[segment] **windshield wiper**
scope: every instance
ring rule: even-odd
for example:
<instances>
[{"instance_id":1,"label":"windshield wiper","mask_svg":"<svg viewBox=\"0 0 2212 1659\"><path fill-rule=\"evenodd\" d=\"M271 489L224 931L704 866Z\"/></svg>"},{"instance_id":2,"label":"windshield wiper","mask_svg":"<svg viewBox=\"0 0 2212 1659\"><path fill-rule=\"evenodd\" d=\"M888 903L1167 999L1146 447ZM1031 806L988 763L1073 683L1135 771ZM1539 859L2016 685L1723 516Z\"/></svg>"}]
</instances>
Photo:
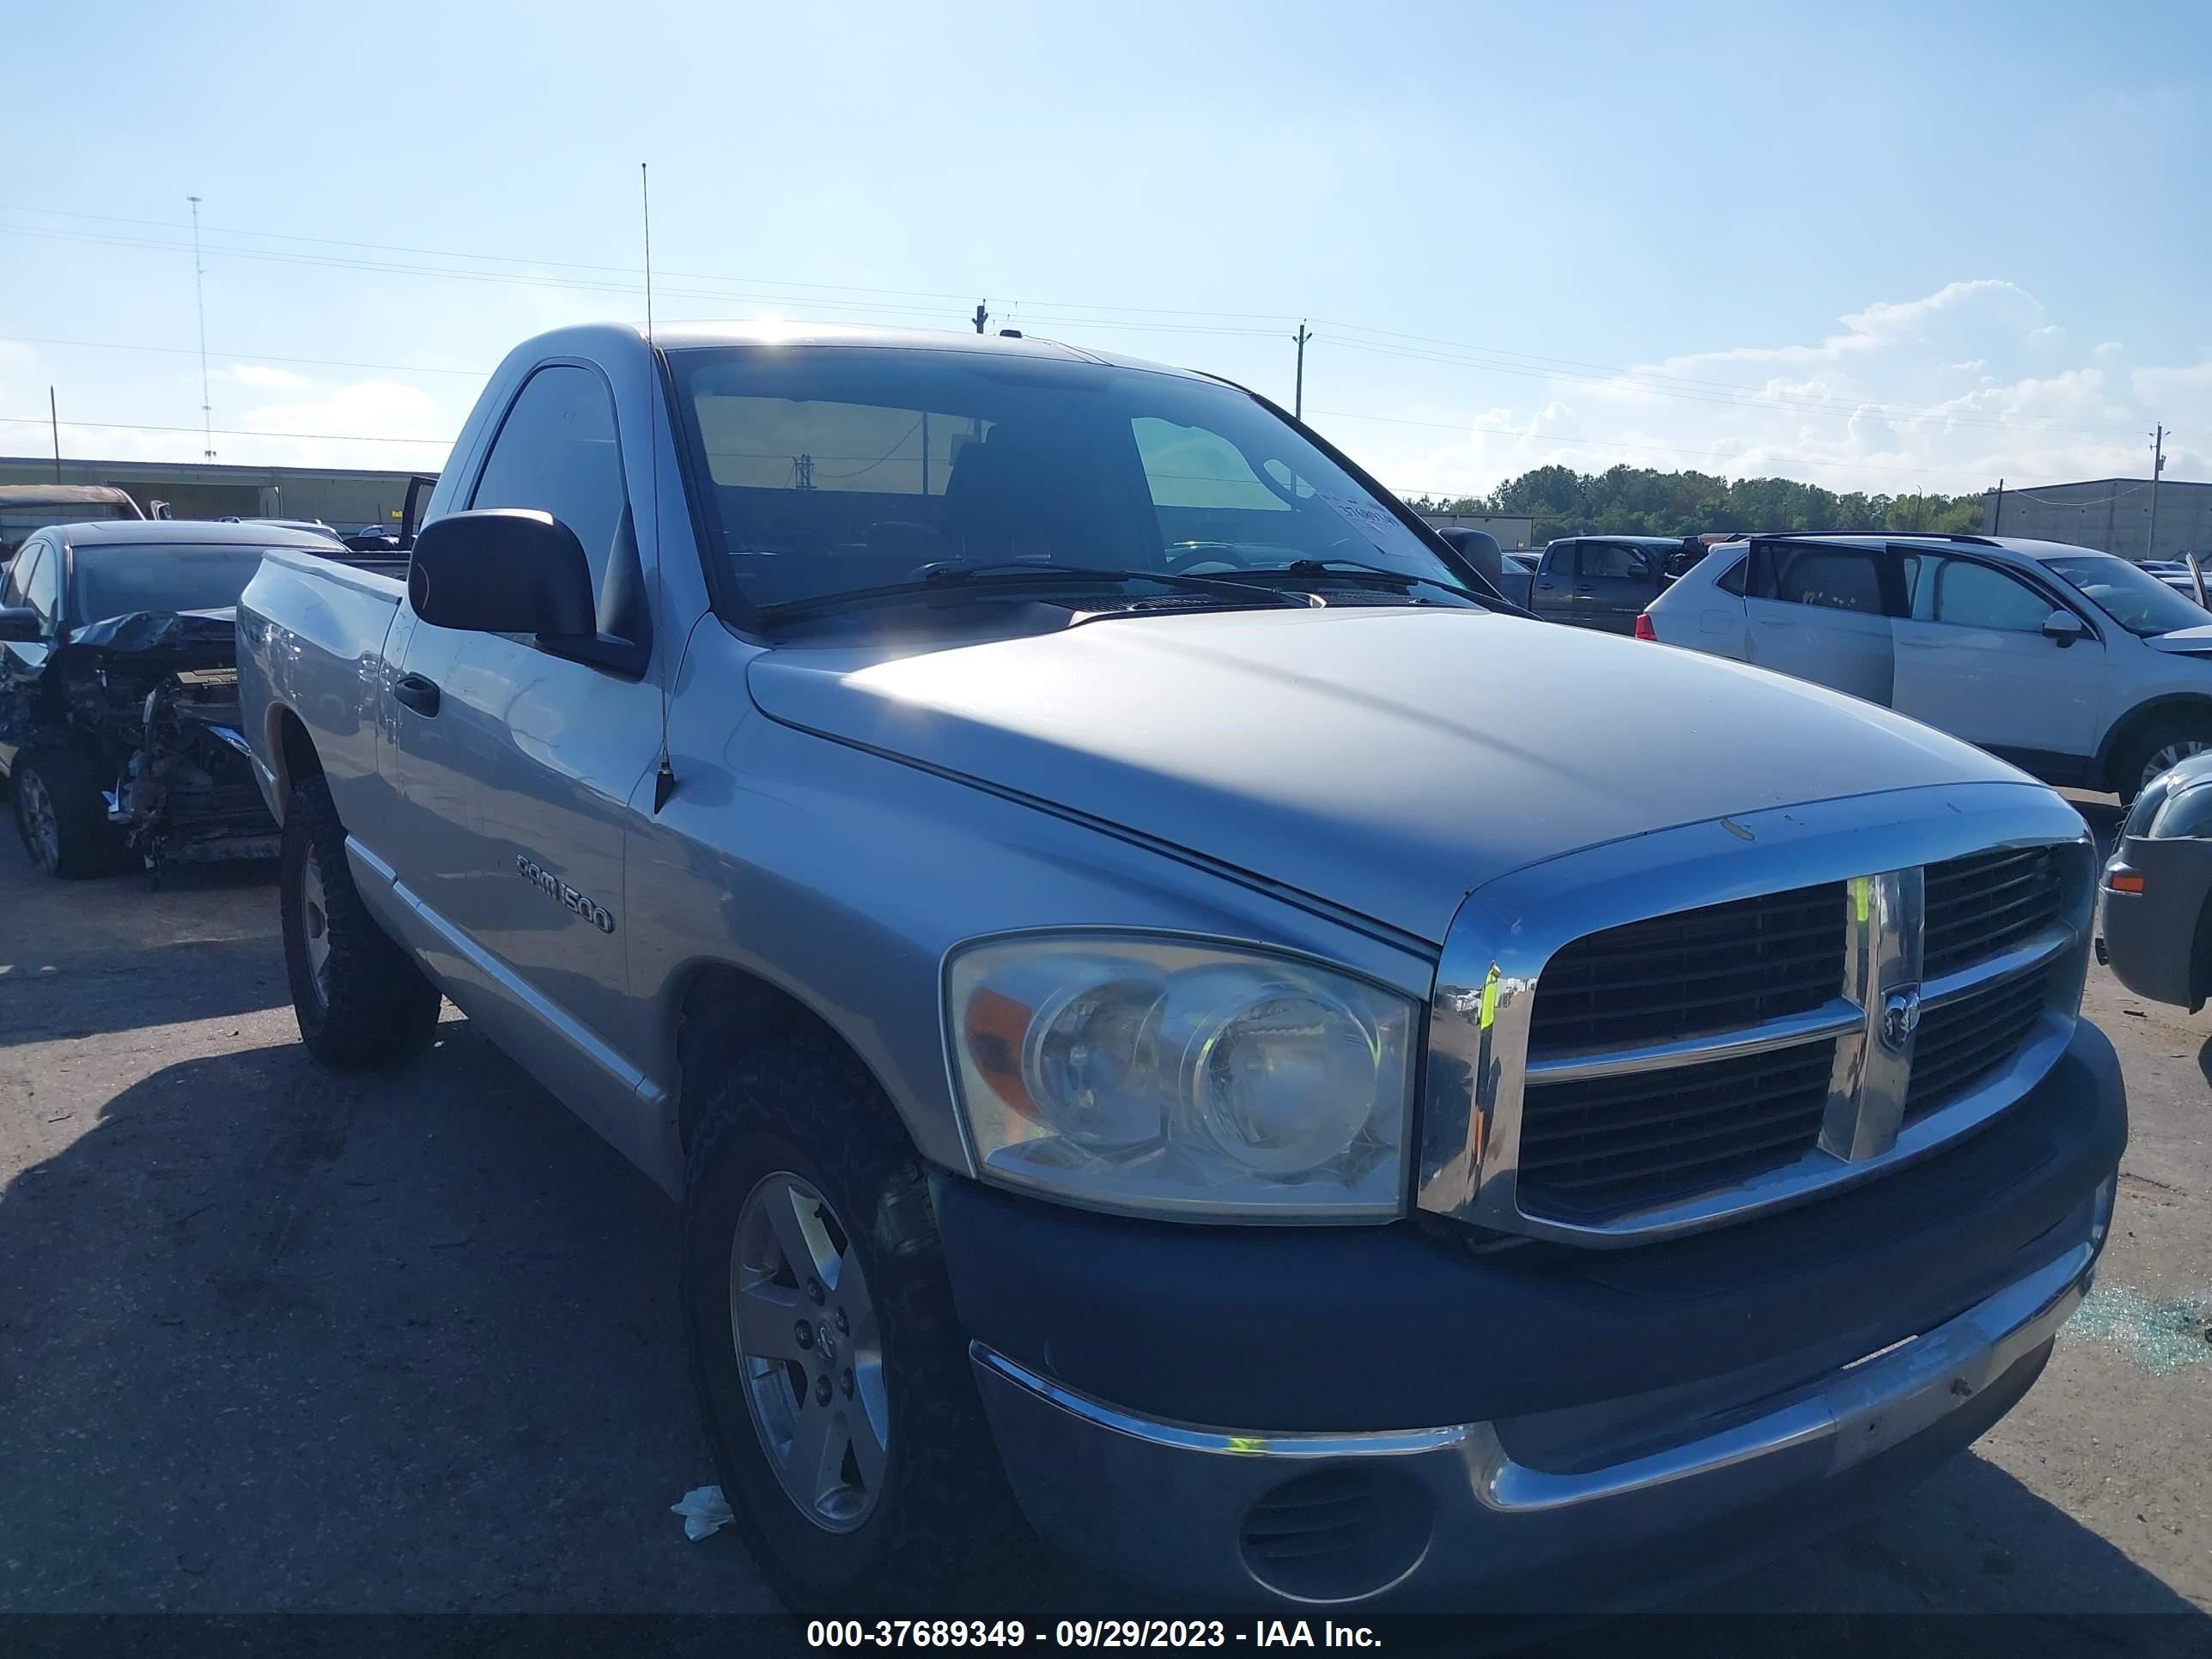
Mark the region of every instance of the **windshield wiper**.
<instances>
[{"instance_id":1,"label":"windshield wiper","mask_svg":"<svg viewBox=\"0 0 2212 1659\"><path fill-rule=\"evenodd\" d=\"M1137 581L1275 605L1306 606L1310 601L1273 586L1229 578L1141 569L1060 565L1012 561L975 563L948 562L926 566L920 580L829 592L762 607L761 621L770 623L861 604L972 589L1018 592L1042 587L1093 587Z\"/></svg>"},{"instance_id":2,"label":"windshield wiper","mask_svg":"<svg viewBox=\"0 0 2212 1659\"><path fill-rule=\"evenodd\" d=\"M1326 558L1300 558L1285 566L1250 568L1238 573L1244 579L1291 576L1301 577L1382 578L1399 588L1417 584L1436 588L1475 604L1487 605L1493 601L1477 592L1448 580L1346 559ZM1358 585L1374 586L1372 580Z\"/></svg>"}]
</instances>

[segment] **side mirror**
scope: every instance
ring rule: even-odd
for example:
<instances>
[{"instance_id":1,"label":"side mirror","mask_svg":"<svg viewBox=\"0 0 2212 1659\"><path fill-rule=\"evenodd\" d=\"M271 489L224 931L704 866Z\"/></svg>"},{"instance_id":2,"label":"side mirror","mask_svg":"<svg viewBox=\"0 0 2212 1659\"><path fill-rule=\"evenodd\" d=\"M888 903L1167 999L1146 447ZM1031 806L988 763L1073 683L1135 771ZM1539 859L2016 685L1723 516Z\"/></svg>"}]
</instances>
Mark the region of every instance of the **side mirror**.
<instances>
[{"instance_id":1,"label":"side mirror","mask_svg":"<svg viewBox=\"0 0 2212 1659\"><path fill-rule=\"evenodd\" d=\"M30 607L0 607L0 642L37 642L44 638L40 615Z\"/></svg>"},{"instance_id":2,"label":"side mirror","mask_svg":"<svg viewBox=\"0 0 2212 1659\"><path fill-rule=\"evenodd\" d=\"M422 528L415 536L408 585L409 601L422 621L441 627L473 631L556 636L596 635L596 601L587 559L574 532L546 512L500 507L441 516Z\"/></svg>"},{"instance_id":3,"label":"side mirror","mask_svg":"<svg viewBox=\"0 0 2212 1659\"><path fill-rule=\"evenodd\" d=\"M2072 646L2087 632L2086 625L2071 610L2055 609L2046 619L2040 631L2062 649Z\"/></svg>"}]
</instances>

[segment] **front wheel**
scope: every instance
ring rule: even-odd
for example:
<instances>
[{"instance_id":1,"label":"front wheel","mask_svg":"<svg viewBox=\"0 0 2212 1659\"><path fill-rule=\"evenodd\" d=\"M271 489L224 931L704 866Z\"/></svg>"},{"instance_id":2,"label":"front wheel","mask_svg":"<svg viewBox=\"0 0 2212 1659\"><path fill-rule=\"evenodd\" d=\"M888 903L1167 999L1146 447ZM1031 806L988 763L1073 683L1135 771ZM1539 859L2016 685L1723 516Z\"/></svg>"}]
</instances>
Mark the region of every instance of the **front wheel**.
<instances>
[{"instance_id":1,"label":"front wheel","mask_svg":"<svg viewBox=\"0 0 2212 1659\"><path fill-rule=\"evenodd\" d=\"M693 1377L725 1493L754 1554L787 1602L801 1614L878 1607L937 1609L986 1571L1000 1580L1032 1545L1018 1516L988 1428L954 1310L924 1176L887 1100L866 1070L829 1042L799 1042L738 1061L711 1096L688 1160L682 1304Z\"/></svg>"},{"instance_id":2,"label":"front wheel","mask_svg":"<svg viewBox=\"0 0 2212 1659\"><path fill-rule=\"evenodd\" d=\"M363 1069L395 1064L418 1054L434 1041L441 995L404 951L382 931L359 896L344 854L344 831L324 779L316 775L295 787L286 809L282 837L279 898L288 976L303 1042L318 1060L334 1070Z\"/></svg>"},{"instance_id":3,"label":"front wheel","mask_svg":"<svg viewBox=\"0 0 2212 1659\"><path fill-rule=\"evenodd\" d=\"M19 754L12 771L13 810L19 836L33 866L44 874L72 879L111 873L122 866L125 848L121 835L107 819L106 804L94 766L84 757L64 749L44 749Z\"/></svg>"}]
</instances>

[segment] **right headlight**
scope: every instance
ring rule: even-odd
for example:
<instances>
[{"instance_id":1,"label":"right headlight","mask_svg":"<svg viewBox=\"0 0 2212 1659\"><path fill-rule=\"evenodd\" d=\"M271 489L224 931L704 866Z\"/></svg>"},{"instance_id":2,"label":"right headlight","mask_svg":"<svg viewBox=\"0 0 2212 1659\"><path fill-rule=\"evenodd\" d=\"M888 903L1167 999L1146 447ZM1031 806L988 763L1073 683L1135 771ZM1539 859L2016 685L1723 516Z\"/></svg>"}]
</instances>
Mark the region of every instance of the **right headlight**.
<instances>
[{"instance_id":1,"label":"right headlight","mask_svg":"<svg viewBox=\"0 0 2212 1659\"><path fill-rule=\"evenodd\" d=\"M975 945L953 957L948 968L948 1042L971 1146L985 1178L1101 1208L1203 1219L1350 1220L1391 1218L1401 1212L1413 1089L1416 1006L1404 996L1310 963L1224 946L1146 937L1027 936Z\"/></svg>"}]
</instances>

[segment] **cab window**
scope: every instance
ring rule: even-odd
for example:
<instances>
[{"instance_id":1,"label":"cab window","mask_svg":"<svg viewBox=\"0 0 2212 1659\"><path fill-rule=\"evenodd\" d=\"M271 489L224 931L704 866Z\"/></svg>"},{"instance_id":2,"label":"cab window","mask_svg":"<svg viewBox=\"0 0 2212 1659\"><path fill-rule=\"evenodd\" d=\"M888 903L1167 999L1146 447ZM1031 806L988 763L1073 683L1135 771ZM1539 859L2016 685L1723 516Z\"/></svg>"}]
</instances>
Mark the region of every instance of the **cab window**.
<instances>
[{"instance_id":1,"label":"cab window","mask_svg":"<svg viewBox=\"0 0 2212 1659\"><path fill-rule=\"evenodd\" d=\"M0 606L20 608L29 603L25 596L25 586L46 545L42 541L32 541L26 544L17 553L9 568L4 584L0 584Z\"/></svg>"},{"instance_id":2,"label":"cab window","mask_svg":"<svg viewBox=\"0 0 2212 1659\"><path fill-rule=\"evenodd\" d=\"M1753 550L1748 597L1798 605L1875 615L1885 613L1880 567L1874 553L1855 549L1779 544L1768 544Z\"/></svg>"},{"instance_id":3,"label":"cab window","mask_svg":"<svg viewBox=\"0 0 2212 1659\"><path fill-rule=\"evenodd\" d=\"M1582 580L1647 580L1650 575L1650 559L1643 550L1620 543L1584 543L1581 547L1579 575Z\"/></svg>"},{"instance_id":4,"label":"cab window","mask_svg":"<svg viewBox=\"0 0 2212 1659\"><path fill-rule=\"evenodd\" d=\"M1990 630L2029 633L2039 632L2054 608L2051 601L2019 580L1986 565L1968 560L1914 555L1901 562L1911 614L1914 620Z\"/></svg>"},{"instance_id":5,"label":"cab window","mask_svg":"<svg viewBox=\"0 0 2212 1659\"><path fill-rule=\"evenodd\" d=\"M554 364L535 370L506 415L469 502L471 508L525 507L547 511L575 534L587 558L595 588L603 579L626 500L611 401L605 384L594 372L573 365Z\"/></svg>"},{"instance_id":6,"label":"cab window","mask_svg":"<svg viewBox=\"0 0 2212 1659\"><path fill-rule=\"evenodd\" d=\"M51 629L58 617L60 562L60 552L52 543L39 544L32 568L23 579L21 603L37 611L44 623Z\"/></svg>"}]
</instances>

